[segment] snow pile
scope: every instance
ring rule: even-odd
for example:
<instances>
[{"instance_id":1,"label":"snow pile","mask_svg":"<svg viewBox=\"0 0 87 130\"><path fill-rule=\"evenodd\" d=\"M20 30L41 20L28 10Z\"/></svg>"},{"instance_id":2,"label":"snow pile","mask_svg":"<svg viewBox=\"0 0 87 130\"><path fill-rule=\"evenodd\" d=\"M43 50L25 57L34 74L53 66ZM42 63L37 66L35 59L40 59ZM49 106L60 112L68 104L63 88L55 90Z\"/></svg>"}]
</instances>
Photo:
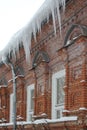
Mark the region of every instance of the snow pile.
<instances>
[{"instance_id":1,"label":"snow pile","mask_svg":"<svg viewBox=\"0 0 87 130\"><path fill-rule=\"evenodd\" d=\"M3 51L0 52L1 59L4 55L5 56L9 55L9 57L11 52L13 53L11 54L15 57L16 50L18 53L19 51L19 47L22 43L25 51L26 56L26 60L29 61L30 55L30 51L31 43L32 33L33 33L35 41L36 41L36 34L37 30L39 33L41 30L41 24L43 20L47 18L47 22L49 22L49 15L52 14L54 29L55 34L56 34L56 30L55 17L55 10L54 10L56 7L57 11L58 18L60 29L61 31L61 23L60 12L60 8L59 10L60 6L64 7L62 8L65 9L65 0L45 0L45 1L41 7L41 9L40 7L36 14L27 25L20 30L15 34L14 35L9 42Z\"/></svg>"},{"instance_id":2,"label":"snow pile","mask_svg":"<svg viewBox=\"0 0 87 130\"><path fill-rule=\"evenodd\" d=\"M32 123L35 124L40 124L47 123L49 121L46 119L38 119L40 120L36 120Z\"/></svg>"}]
</instances>

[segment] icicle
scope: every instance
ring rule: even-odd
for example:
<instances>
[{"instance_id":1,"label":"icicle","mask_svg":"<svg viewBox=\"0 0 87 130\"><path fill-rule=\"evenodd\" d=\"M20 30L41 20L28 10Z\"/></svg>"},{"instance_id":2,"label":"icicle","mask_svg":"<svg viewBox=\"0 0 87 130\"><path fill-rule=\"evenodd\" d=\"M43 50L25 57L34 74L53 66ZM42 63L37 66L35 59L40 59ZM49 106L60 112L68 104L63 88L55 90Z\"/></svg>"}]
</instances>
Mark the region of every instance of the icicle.
<instances>
[{"instance_id":1,"label":"icicle","mask_svg":"<svg viewBox=\"0 0 87 130\"><path fill-rule=\"evenodd\" d=\"M48 24L49 22L49 18L50 14L46 11L47 16L46 14L47 22Z\"/></svg>"},{"instance_id":2,"label":"icicle","mask_svg":"<svg viewBox=\"0 0 87 130\"><path fill-rule=\"evenodd\" d=\"M52 14L53 20L54 30L55 36L56 34L56 26L55 17L54 10L52 10Z\"/></svg>"},{"instance_id":3,"label":"icicle","mask_svg":"<svg viewBox=\"0 0 87 130\"><path fill-rule=\"evenodd\" d=\"M57 8L57 12L59 24L60 33L61 35L61 19L60 15L59 4L60 4L59 1L56 1Z\"/></svg>"},{"instance_id":4,"label":"icicle","mask_svg":"<svg viewBox=\"0 0 87 130\"><path fill-rule=\"evenodd\" d=\"M65 11L65 0L62 0L61 2L63 7L63 11Z\"/></svg>"},{"instance_id":5,"label":"icicle","mask_svg":"<svg viewBox=\"0 0 87 130\"><path fill-rule=\"evenodd\" d=\"M13 56L11 56L15 59L13 60L16 61L16 52L14 48L13 49L12 51L13 53L12 52Z\"/></svg>"},{"instance_id":6,"label":"icicle","mask_svg":"<svg viewBox=\"0 0 87 130\"><path fill-rule=\"evenodd\" d=\"M8 64L7 57L3 55L2 57L2 61L8 68Z\"/></svg>"},{"instance_id":7,"label":"icicle","mask_svg":"<svg viewBox=\"0 0 87 130\"><path fill-rule=\"evenodd\" d=\"M50 3L51 12L52 12L53 23L54 27L54 32L56 36L56 27L55 16L54 9L55 5L54 7L55 0L54 3Z\"/></svg>"},{"instance_id":8,"label":"icicle","mask_svg":"<svg viewBox=\"0 0 87 130\"><path fill-rule=\"evenodd\" d=\"M9 58L10 58L11 48L9 46L8 53Z\"/></svg>"},{"instance_id":9,"label":"icicle","mask_svg":"<svg viewBox=\"0 0 87 130\"><path fill-rule=\"evenodd\" d=\"M23 37L22 40L25 52L26 56L26 58L27 64L30 60L30 51L31 39L31 32L29 33L27 33L26 37ZM25 31L24 33L26 33ZM28 36L28 34L29 34L29 35Z\"/></svg>"},{"instance_id":10,"label":"icicle","mask_svg":"<svg viewBox=\"0 0 87 130\"><path fill-rule=\"evenodd\" d=\"M40 33L41 31L41 25L42 21L46 19L46 17L48 22L49 20L49 16L52 12L53 23L55 36L56 34L56 28L55 13L55 9L57 9L57 13L59 24L60 30L61 32L61 25L60 10L59 12L60 5L63 6L63 10L65 10L65 0L45 0L45 1L41 7L36 13L36 14L26 26L21 29L15 34L14 35L11 39L9 43L8 43L6 47L2 52L1 50L0 57L7 56L9 54L10 57L10 52L13 51L14 56L16 56L16 52L17 50L19 54L19 47L22 41L23 43L23 44L26 56L26 60L29 61L30 59L30 49L31 43L32 33L33 33L35 41L36 41L36 37L37 29Z\"/></svg>"},{"instance_id":11,"label":"icicle","mask_svg":"<svg viewBox=\"0 0 87 130\"><path fill-rule=\"evenodd\" d=\"M36 38L36 26L34 21L32 24L33 33L35 41L36 42L37 41Z\"/></svg>"},{"instance_id":12,"label":"icicle","mask_svg":"<svg viewBox=\"0 0 87 130\"><path fill-rule=\"evenodd\" d=\"M14 44L16 44L15 48L15 52L17 52L18 58L20 56L19 49L20 45L20 41L19 41L17 36L19 35L15 35L15 39Z\"/></svg>"},{"instance_id":13,"label":"icicle","mask_svg":"<svg viewBox=\"0 0 87 130\"><path fill-rule=\"evenodd\" d=\"M17 40L17 45L16 49L18 57L20 57L19 49L20 45L20 42L18 45L18 38Z\"/></svg>"},{"instance_id":14,"label":"icicle","mask_svg":"<svg viewBox=\"0 0 87 130\"><path fill-rule=\"evenodd\" d=\"M39 16L37 20L36 18L36 23L38 31L39 32L41 32L41 22L39 18Z\"/></svg>"}]
</instances>

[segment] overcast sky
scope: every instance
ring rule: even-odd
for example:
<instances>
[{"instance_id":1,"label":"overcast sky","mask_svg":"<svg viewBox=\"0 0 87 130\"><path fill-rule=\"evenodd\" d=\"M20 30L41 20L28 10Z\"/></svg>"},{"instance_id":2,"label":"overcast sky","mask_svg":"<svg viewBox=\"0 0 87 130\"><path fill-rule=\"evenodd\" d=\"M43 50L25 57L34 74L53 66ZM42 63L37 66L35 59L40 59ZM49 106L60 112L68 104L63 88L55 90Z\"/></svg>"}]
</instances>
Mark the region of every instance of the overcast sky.
<instances>
[{"instance_id":1,"label":"overcast sky","mask_svg":"<svg viewBox=\"0 0 87 130\"><path fill-rule=\"evenodd\" d=\"M4 49L5 45L9 42L10 39L14 34L15 33L29 22L29 21L35 13L45 0L0 0L0 50Z\"/></svg>"}]
</instances>

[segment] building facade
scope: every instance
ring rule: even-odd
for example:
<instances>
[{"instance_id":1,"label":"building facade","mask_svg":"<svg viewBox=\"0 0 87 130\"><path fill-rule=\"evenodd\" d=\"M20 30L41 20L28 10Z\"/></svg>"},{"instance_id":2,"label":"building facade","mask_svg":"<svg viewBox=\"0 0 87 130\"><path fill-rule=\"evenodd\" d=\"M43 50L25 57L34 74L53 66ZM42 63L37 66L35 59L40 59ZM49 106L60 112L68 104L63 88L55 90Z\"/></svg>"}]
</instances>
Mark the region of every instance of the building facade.
<instances>
[{"instance_id":1,"label":"building facade","mask_svg":"<svg viewBox=\"0 0 87 130\"><path fill-rule=\"evenodd\" d=\"M37 32L37 41L35 42L32 36L32 40L30 56L31 58L29 65L26 61L25 54L24 50L22 46L20 46L20 55L17 51L16 58L10 58L11 62L14 66L15 78L16 84L16 129L43 130L41 129L48 130L87 130L87 13L86 15L87 9L87 0L67 0L66 7L64 15L60 8L61 14L61 31L60 33L58 22L56 18L56 36L54 33L53 26L53 22L51 16L48 24L45 19L43 22L41 34ZM0 66L0 129L2 130L6 129L10 130L13 129L14 111L14 106L13 102L14 98L13 81L12 69L10 65L1 63ZM55 18L57 16L55 9Z\"/></svg>"}]
</instances>

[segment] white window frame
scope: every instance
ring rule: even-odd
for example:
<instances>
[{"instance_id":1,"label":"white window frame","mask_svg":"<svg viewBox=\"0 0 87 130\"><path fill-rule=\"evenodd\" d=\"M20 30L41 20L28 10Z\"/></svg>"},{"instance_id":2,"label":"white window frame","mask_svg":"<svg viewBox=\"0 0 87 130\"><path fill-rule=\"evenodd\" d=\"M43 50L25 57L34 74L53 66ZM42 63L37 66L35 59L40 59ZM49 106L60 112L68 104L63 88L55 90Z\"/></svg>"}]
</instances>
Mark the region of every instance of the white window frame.
<instances>
[{"instance_id":1,"label":"white window frame","mask_svg":"<svg viewBox=\"0 0 87 130\"><path fill-rule=\"evenodd\" d=\"M31 121L31 116L33 115L34 111L35 110L31 110L31 99L32 101L31 97L31 93L33 89L34 91L34 84L32 84L28 86L27 89L27 109L26 113L27 111L26 116L27 120L26 118L27 121Z\"/></svg>"},{"instance_id":2,"label":"white window frame","mask_svg":"<svg viewBox=\"0 0 87 130\"><path fill-rule=\"evenodd\" d=\"M57 103L56 105L57 99L57 93L56 95L57 87L57 79L62 78L60 77L65 77L65 70L65 69L58 72L53 74L52 77L52 114L51 112L52 116L52 119L57 119L57 112L59 109L60 113L60 117L62 117L62 112L64 108L64 104L61 104L61 105L57 107Z\"/></svg>"},{"instance_id":3,"label":"white window frame","mask_svg":"<svg viewBox=\"0 0 87 130\"><path fill-rule=\"evenodd\" d=\"M12 92L10 95L10 122L13 122L13 100L14 94Z\"/></svg>"}]
</instances>

